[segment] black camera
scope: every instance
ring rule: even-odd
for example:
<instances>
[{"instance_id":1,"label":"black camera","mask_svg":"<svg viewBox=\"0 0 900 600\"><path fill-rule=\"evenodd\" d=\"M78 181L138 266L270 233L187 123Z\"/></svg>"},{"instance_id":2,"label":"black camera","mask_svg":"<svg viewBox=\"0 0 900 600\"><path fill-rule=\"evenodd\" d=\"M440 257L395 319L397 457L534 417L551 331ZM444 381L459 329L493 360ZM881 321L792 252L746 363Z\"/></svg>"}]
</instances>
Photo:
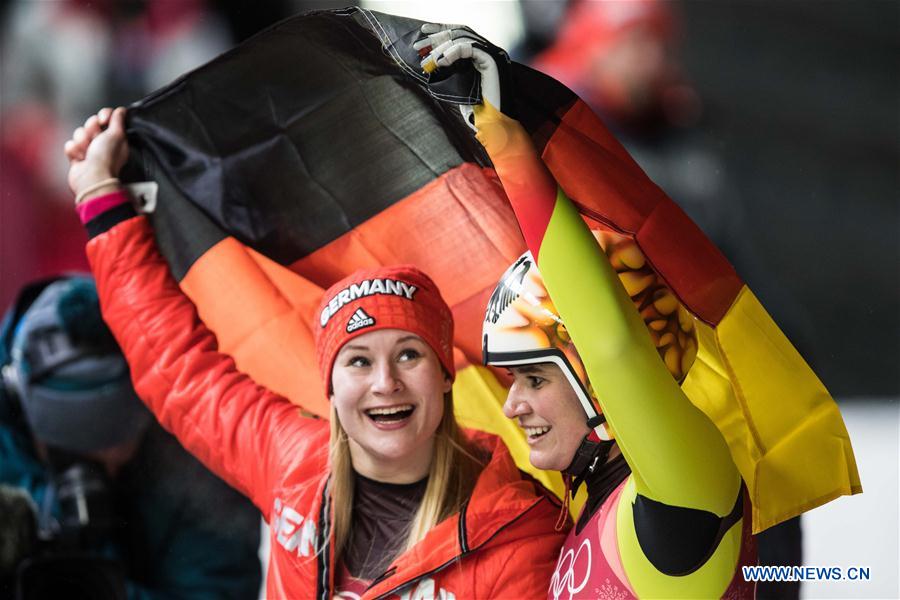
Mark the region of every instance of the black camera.
<instances>
[{"instance_id":1,"label":"black camera","mask_svg":"<svg viewBox=\"0 0 900 600\"><path fill-rule=\"evenodd\" d=\"M33 600L52 598L117 600L126 598L124 569L120 563L104 556L104 547L114 539L121 520L116 516L113 493L102 465L80 459L59 451L51 451L51 462L54 466L65 465L54 469L54 488L59 508L59 516L55 519L40 518L37 550L19 565L16 578L16 600Z\"/></svg>"},{"instance_id":2,"label":"black camera","mask_svg":"<svg viewBox=\"0 0 900 600\"><path fill-rule=\"evenodd\" d=\"M105 472L100 465L90 462L76 462L55 477L55 484L60 511L56 544L58 548L84 552L93 550L114 534L117 522L110 484Z\"/></svg>"}]
</instances>

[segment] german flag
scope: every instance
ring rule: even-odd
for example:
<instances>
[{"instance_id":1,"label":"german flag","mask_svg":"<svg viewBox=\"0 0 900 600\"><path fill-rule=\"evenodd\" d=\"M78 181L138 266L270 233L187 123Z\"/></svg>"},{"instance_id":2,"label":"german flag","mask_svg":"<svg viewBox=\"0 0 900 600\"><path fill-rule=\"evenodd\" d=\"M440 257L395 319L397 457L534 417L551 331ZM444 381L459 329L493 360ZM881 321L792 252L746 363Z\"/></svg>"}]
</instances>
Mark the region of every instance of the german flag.
<instances>
[{"instance_id":1,"label":"german flag","mask_svg":"<svg viewBox=\"0 0 900 600\"><path fill-rule=\"evenodd\" d=\"M502 435L521 466L561 493L559 475L531 469L522 432L501 414L505 377L481 366L481 323L489 294L507 266L547 231L551 213L522 221L522 233L508 199L528 192L529 181L516 181L507 165L493 165L463 120L456 105L480 103L479 78L463 63L431 75L422 74L413 44L421 34L419 21L354 8L301 15L281 22L129 108L128 131L133 151L126 178L156 181L160 199L152 216L159 244L183 290L242 370L312 413L327 416L327 400L317 372L313 340L314 311L325 288L360 267L413 262L434 278L457 318L455 406L462 423ZM515 63L512 78L517 115L537 155L595 232L644 319L664 361L692 401L710 417L723 434L752 495L755 532L861 487L846 430L833 399L720 253L674 203L652 183L585 104L557 81Z\"/></svg>"}]
</instances>

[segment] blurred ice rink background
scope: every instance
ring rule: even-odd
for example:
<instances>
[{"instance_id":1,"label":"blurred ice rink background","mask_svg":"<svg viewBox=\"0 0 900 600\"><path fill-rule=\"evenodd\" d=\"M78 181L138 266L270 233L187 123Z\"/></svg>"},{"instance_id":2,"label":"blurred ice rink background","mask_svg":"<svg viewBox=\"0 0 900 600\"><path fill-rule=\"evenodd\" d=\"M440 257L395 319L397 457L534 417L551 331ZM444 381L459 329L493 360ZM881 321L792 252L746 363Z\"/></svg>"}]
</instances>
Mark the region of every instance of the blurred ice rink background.
<instances>
[{"instance_id":1,"label":"blurred ice rink background","mask_svg":"<svg viewBox=\"0 0 900 600\"><path fill-rule=\"evenodd\" d=\"M900 519L900 499L898 495L898 475L900 471L900 445L897 440L900 427L900 404L897 399L855 399L839 403L854 447L864 492L860 495L842 498L806 514L803 519L804 563L811 566L867 566L871 568L871 579L867 581L831 581L807 582L801 588L803 598L900 598L898 575L900 569Z\"/></svg>"}]
</instances>

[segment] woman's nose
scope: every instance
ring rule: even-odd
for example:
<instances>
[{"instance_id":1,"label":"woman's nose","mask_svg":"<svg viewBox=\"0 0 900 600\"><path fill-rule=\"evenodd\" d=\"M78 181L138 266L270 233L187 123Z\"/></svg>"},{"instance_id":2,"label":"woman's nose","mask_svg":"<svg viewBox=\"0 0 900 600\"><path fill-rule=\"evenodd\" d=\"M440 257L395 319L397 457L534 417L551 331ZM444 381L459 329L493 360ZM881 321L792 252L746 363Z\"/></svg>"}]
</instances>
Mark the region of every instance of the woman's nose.
<instances>
[{"instance_id":1,"label":"woman's nose","mask_svg":"<svg viewBox=\"0 0 900 600\"><path fill-rule=\"evenodd\" d=\"M380 394L392 394L402 389L402 382L395 370L394 365L389 362L378 363L373 371L373 375L372 392Z\"/></svg>"},{"instance_id":2,"label":"woman's nose","mask_svg":"<svg viewBox=\"0 0 900 600\"><path fill-rule=\"evenodd\" d=\"M503 413L508 418L513 419L531 412L528 404L515 389L515 385L510 390L506 400L503 405Z\"/></svg>"}]
</instances>

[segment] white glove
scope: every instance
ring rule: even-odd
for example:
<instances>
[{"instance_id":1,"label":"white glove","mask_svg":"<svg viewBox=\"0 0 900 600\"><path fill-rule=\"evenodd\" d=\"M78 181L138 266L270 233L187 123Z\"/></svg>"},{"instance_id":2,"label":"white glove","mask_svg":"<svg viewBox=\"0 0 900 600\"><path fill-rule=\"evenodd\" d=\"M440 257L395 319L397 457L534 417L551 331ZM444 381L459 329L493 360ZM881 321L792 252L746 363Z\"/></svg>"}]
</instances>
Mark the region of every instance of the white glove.
<instances>
[{"instance_id":1,"label":"white glove","mask_svg":"<svg viewBox=\"0 0 900 600\"><path fill-rule=\"evenodd\" d=\"M486 50L492 46L485 39L466 27L458 25L425 24L420 28L424 37L414 43L413 48L418 51L423 58L420 64L424 72L430 73L442 67L448 67L460 59L471 59L473 65L480 75L482 98L497 109L501 111L501 90L499 69L495 58ZM466 121L474 129L471 106L461 105L460 109Z\"/></svg>"}]
</instances>

